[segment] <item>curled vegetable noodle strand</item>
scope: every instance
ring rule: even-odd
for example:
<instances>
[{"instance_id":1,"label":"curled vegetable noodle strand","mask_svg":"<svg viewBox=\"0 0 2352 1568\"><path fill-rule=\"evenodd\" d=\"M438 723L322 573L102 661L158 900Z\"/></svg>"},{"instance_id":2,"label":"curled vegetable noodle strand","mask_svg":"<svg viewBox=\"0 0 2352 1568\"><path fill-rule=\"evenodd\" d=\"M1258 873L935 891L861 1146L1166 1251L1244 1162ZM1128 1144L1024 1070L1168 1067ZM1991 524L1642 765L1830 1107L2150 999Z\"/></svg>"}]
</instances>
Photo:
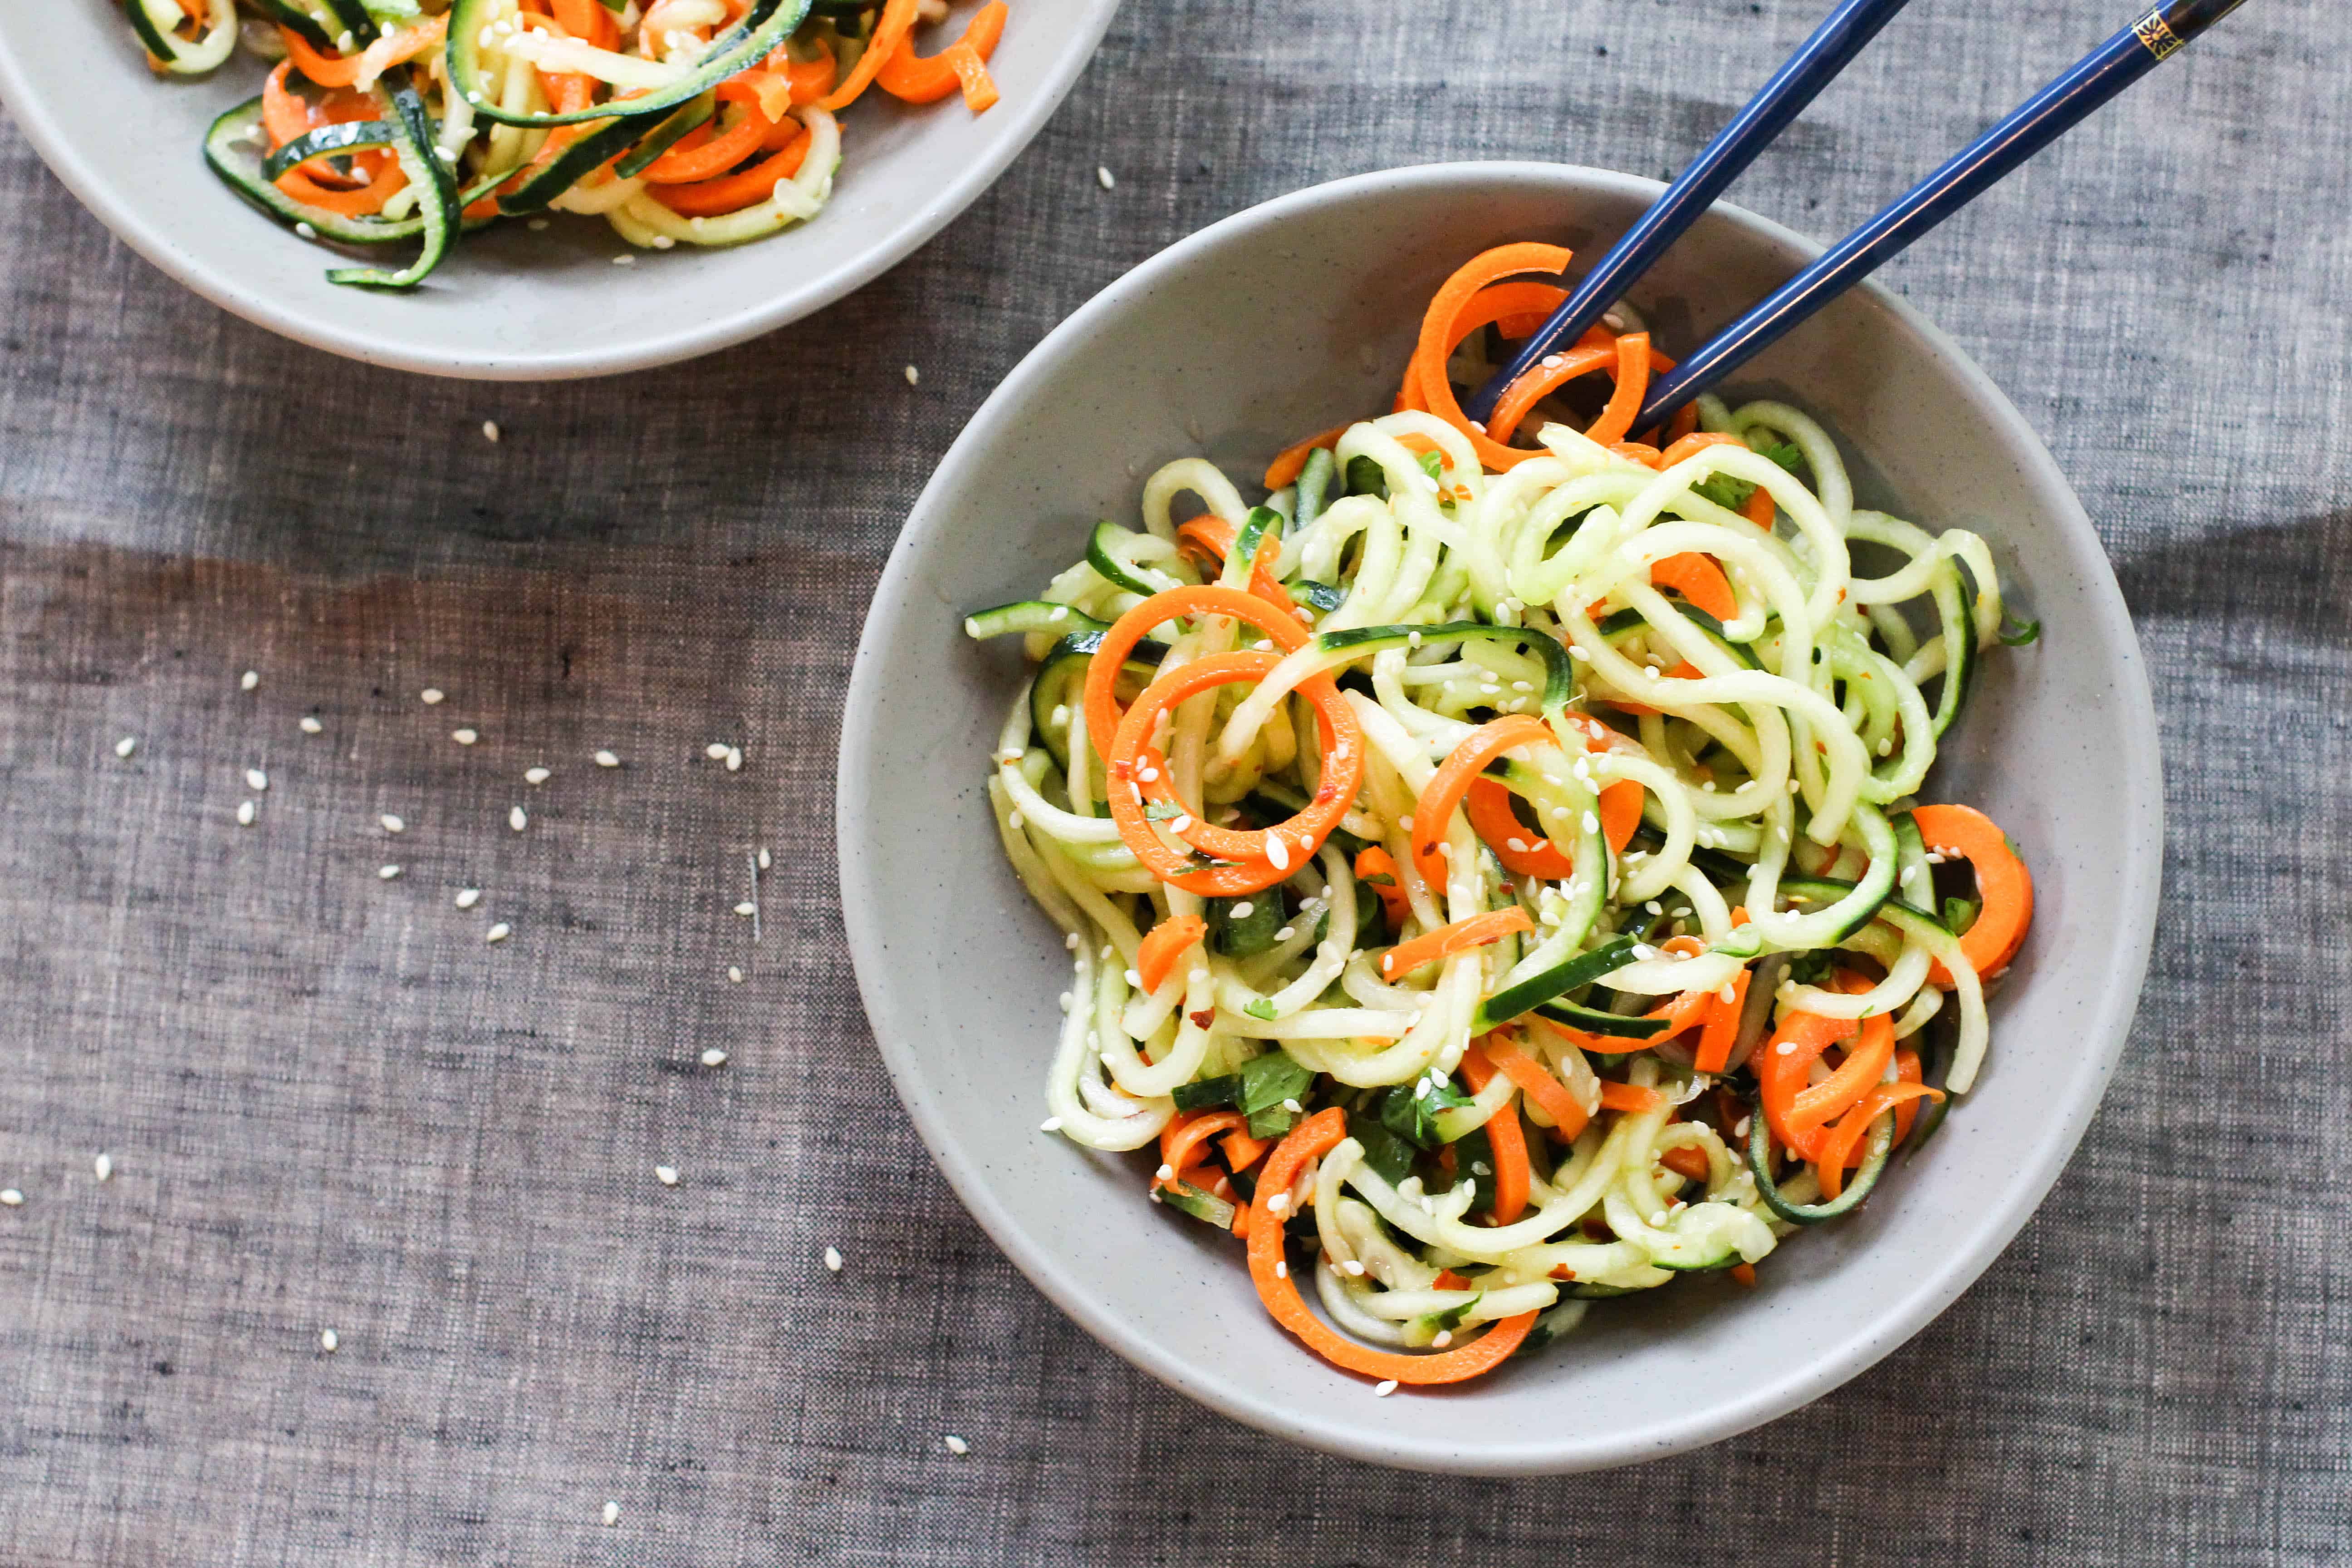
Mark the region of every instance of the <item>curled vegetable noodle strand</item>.
<instances>
[{"instance_id":1,"label":"curled vegetable noodle strand","mask_svg":"<svg viewBox=\"0 0 2352 1568\"><path fill-rule=\"evenodd\" d=\"M1325 432L1277 458L1263 503L1197 457L1168 463L1144 482L1136 528L1107 521L1037 597L969 616L973 637L1021 636L1036 672L1006 712L989 786L1009 859L1073 953L1046 1126L1097 1150L1162 1147L1151 1199L1246 1239L1251 1276L1276 1321L1336 1365L1402 1383L1458 1382L1574 1326L1591 1299L1658 1289L1685 1273L1752 1268L1797 1229L1850 1212L1987 1058L1986 987L2021 950L2032 906L2025 861L1981 813L1916 798L2004 613L1984 540L1858 509L1834 440L1795 406L1701 399L1689 429L1621 437L1622 380L1591 437L1569 405L1580 376L1644 376L1648 349L1599 331L1578 362L1518 397L1537 447L1503 449L1444 410L1447 346L1528 322L1509 272L1564 266L1564 253L1530 246L1489 252L1437 298L1394 411ZM1318 1318L1289 1273L1311 1268Z\"/></svg>"},{"instance_id":2,"label":"curled vegetable noodle strand","mask_svg":"<svg viewBox=\"0 0 2352 1568\"><path fill-rule=\"evenodd\" d=\"M329 280L376 289L414 289L435 271L470 229L551 210L600 217L632 247L738 246L816 218L829 202L843 152L839 114L871 89L917 105L961 92L969 113L985 112L999 98L987 64L1007 23L1006 0L988 0L945 47L924 52L918 0L128 0L130 28L158 72L195 77L224 66L241 35L276 67L260 95L215 119L203 147L207 164L240 195L308 240L345 247L420 241L420 254L407 268L335 268Z\"/></svg>"}]
</instances>

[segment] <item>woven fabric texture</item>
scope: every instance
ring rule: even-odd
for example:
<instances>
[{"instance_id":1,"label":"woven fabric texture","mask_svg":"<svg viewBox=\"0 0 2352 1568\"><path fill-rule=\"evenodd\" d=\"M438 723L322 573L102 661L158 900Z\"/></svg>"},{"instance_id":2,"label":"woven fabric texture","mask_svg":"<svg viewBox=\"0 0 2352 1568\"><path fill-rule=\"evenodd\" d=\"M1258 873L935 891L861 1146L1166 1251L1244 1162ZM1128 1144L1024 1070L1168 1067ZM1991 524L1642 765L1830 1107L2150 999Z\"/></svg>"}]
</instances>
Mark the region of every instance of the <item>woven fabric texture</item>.
<instances>
[{"instance_id":1,"label":"woven fabric texture","mask_svg":"<svg viewBox=\"0 0 2352 1568\"><path fill-rule=\"evenodd\" d=\"M2103 531L2158 675L2172 842L2157 952L2129 1055L2079 1155L2040 1215L1969 1295L1901 1352L1808 1409L1717 1447L1631 1471L1514 1483L1430 1479L1323 1458L1236 1427L1133 1371L1060 1318L970 1225L899 1113L857 1002L835 906L830 790L842 693L863 604L925 472L992 384L1054 324L1130 265L1213 219L1305 184L1402 162L1550 155L1657 175L1697 147L1823 9L1809 0L1566 0L1551 5L1135 0L1053 124L994 190L907 265L800 327L693 364L609 382L509 388L432 382L338 362L246 326L171 284L109 237L1 126L0 456L0 1183L26 1198L0 1214L0 1564L1320 1564L1425 1563L2321 1564L2352 1557L2352 89L2331 0L2252 5L1883 275L1961 340L2049 440ZM2105 5L1913 6L1738 187L1739 202L1824 237L1842 232L2122 20Z\"/></svg>"}]
</instances>

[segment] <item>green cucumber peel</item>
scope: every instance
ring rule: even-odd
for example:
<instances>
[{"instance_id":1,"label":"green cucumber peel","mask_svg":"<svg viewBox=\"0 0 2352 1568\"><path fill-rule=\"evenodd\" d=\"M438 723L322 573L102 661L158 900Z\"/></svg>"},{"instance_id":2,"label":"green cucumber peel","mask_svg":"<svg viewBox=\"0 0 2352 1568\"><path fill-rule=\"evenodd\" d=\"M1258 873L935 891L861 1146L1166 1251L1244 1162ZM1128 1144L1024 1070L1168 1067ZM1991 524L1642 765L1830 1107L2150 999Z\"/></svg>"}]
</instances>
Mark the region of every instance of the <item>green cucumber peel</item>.
<instances>
[{"instance_id":1,"label":"green cucumber peel","mask_svg":"<svg viewBox=\"0 0 2352 1568\"><path fill-rule=\"evenodd\" d=\"M479 66L480 41L490 0L457 0L449 13L445 64L448 81L481 118L513 126L539 128L610 119L643 120L667 112L756 64L794 31L808 14L809 0L753 0L740 23L713 41L701 57L672 85L624 100L615 100L568 113L507 110L498 101ZM357 0L330 0L331 4L357 5Z\"/></svg>"}]
</instances>

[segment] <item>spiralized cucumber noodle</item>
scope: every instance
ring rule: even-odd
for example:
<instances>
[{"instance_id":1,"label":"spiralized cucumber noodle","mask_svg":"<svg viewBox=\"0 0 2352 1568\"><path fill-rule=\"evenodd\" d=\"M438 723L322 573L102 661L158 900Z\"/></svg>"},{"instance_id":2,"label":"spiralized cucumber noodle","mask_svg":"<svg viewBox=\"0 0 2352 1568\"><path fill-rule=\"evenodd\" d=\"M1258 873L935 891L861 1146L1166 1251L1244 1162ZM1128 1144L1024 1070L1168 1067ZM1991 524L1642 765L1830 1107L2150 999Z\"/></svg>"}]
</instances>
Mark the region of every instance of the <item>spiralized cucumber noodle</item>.
<instances>
[{"instance_id":1,"label":"spiralized cucumber noodle","mask_svg":"<svg viewBox=\"0 0 2352 1568\"><path fill-rule=\"evenodd\" d=\"M196 78L226 65L239 42L268 68L253 79L262 93L215 120L203 144L206 163L253 205L311 241L346 247L423 242L409 268L337 268L330 280L371 288L413 289L432 273L464 234L513 217L543 230L555 212L599 217L626 245L647 250L740 245L816 218L829 201L844 145L840 112L871 89L918 105L960 94L970 113L983 113L1000 98L986 64L1007 22L1005 0L988 0L943 47L926 28L949 16L940 0L127 0L126 18L157 73Z\"/></svg>"},{"instance_id":2,"label":"spiralized cucumber noodle","mask_svg":"<svg viewBox=\"0 0 2352 1568\"><path fill-rule=\"evenodd\" d=\"M1144 484L1139 530L1107 522L1035 598L970 616L972 636L1024 635L1033 672L1008 706L987 784L1007 859L1071 953L1044 1127L1094 1151L1160 1150L1150 1197L1249 1238L1253 1276L1278 1321L1341 1366L1404 1382L1455 1381L1572 1327L1591 1299L1664 1287L1680 1273L1753 1267L1796 1228L1853 1209L1906 1135L1916 1142L1979 1073L1989 1044L1984 983L2009 962L2030 918L2030 878L1996 827L1969 809L1916 800L2004 609L1986 542L1860 509L1832 437L1792 405L1707 399L1658 447L1625 442L1605 412L1590 436L1537 404L1539 447L1482 461L1485 432L1415 406L1357 423L1277 463L1260 507L1203 459L1171 461ZM1648 343L1632 331L1587 340L1623 402ZM1437 353L1471 336L1447 381L1480 379L1476 335L1448 332ZM1292 1277L1308 1272L1329 1327L1299 1304Z\"/></svg>"}]
</instances>

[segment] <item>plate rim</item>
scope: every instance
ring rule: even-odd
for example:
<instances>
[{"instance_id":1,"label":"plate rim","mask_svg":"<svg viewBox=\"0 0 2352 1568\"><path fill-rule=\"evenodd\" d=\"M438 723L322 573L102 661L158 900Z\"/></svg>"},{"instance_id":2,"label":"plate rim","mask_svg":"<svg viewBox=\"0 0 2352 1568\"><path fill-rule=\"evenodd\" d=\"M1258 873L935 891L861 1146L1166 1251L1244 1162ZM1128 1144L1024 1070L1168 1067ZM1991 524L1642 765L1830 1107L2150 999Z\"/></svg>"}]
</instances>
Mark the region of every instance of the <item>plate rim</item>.
<instances>
[{"instance_id":1,"label":"plate rim","mask_svg":"<svg viewBox=\"0 0 2352 1568\"><path fill-rule=\"evenodd\" d=\"M354 331L284 308L194 258L82 156L43 95L23 72L12 50L0 47L0 101L51 174L112 234L166 276L233 315L304 345L365 363L450 379L512 383L585 379L646 370L693 359L754 339L814 313L891 270L980 198L1036 137L1098 51L1120 0L1078 0L1089 13L1055 57L1040 88L1014 107L1012 132L996 137L990 150L962 167L880 245L814 272L760 302L618 350L588 349L536 354L466 356L413 351L377 333Z\"/></svg>"}]
</instances>

